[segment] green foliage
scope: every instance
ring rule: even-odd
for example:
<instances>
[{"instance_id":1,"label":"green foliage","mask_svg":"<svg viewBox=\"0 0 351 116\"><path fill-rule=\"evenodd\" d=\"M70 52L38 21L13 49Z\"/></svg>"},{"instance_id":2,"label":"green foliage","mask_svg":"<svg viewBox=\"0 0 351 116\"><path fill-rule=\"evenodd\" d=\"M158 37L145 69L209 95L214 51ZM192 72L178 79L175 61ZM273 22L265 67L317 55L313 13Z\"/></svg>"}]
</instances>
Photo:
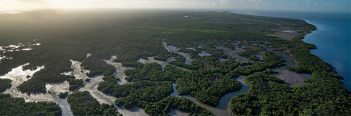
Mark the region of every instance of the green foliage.
<instances>
[{"instance_id":1,"label":"green foliage","mask_svg":"<svg viewBox=\"0 0 351 116\"><path fill-rule=\"evenodd\" d=\"M54 103L47 103L43 102L33 103L27 103L21 98L13 98L9 95L4 94L0 94L0 115L11 116L44 116L42 115L49 116L59 116L61 115L61 111L59 107Z\"/></svg>"},{"instance_id":2,"label":"green foliage","mask_svg":"<svg viewBox=\"0 0 351 116\"><path fill-rule=\"evenodd\" d=\"M78 89L82 87L84 83L83 80L78 80L73 78L75 77L71 77L68 79L69 85L70 83L69 90L71 91L75 91L80 90Z\"/></svg>"},{"instance_id":3,"label":"green foliage","mask_svg":"<svg viewBox=\"0 0 351 116\"><path fill-rule=\"evenodd\" d=\"M212 57L203 57L205 58L195 60L189 68L194 70L183 76L183 78L178 78L176 82L177 84L177 89L180 95L192 95L200 101L204 103L212 106L216 106L222 96L228 93L239 90L241 87L241 83L233 79L237 74L231 70L233 70L240 65L236 61L230 60L226 62L219 62L218 58Z\"/></svg>"},{"instance_id":4,"label":"green foliage","mask_svg":"<svg viewBox=\"0 0 351 116\"><path fill-rule=\"evenodd\" d=\"M283 61L281 58L273 53L268 53L270 52L263 54L263 61L260 61L255 63L251 65L244 66L236 69L235 71L241 74L246 75L253 74L251 73L263 71L269 68L273 68L278 66L281 65L282 65Z\"/></svg>"},{"instance_id":5,"label":"green foliage","mask_svg":"<svg viewBox=\"0 0 351 116\"><path fill-rule=\"evenodd\" d=\"M251 50L247 50L245 51L244 51L238 54L240 55L240 56L248 58L249 60L256 61L258 60L256 56L257 53L255 51Z\"/></svg>"},{"instance_id":6,"label":"green foliage","mask_svg":"<svg viewBox=\"0 0 351 116\"><path fill-rule=\"evenodd\" d=\"M345 102L351 100L351 95L343 86L339 81L339 76L325 63L315 56L311 55L307 50L308 49L303 47L301 48L295 48L292 53L297 56L296 59L297 63L291 68L293 71L304 72L312 72L312 79L305 82L305 86L299 87L291 88L282 81L265 73L255 73L245 80L250 84L250 89L249 93L235 98L232 102L231 107L234 115L240 115L346 115L351 113L351 102Z\"/></svg>"},{"instance_id":7,"label":"green foliage","mask_svg":"<svg viewBox=\"0 0 351 116\"><path fill-rule=\"evenodd\" d=\"M309 53L309 50L307 46L305 45L300 45L295 48L291 50L292 53L295 57L297 62L294 66L290 67L290 70L297 72L302 72L300 73L306 72L311 73L314 71L322 71L324 70L329 71L333 71L328 64L327 64L320 59L320 58Z\"/></svg>"},{"instance_id":8,"label":"green foliage","mask_svg":"<svg viewBox=\"0 0 351 116\"><path fill-rule=\"evenodd\" d=\"M134 70L130 70L126 71L127 76L128 74L127 80L130 81L144 80L157 81L172 81L176 80L172 77L166 74L171 73L172 73L172 70L166 70L166 72L162 72L161 66L158 64L154 63L152 64L147 64L142 67L139 67Z\"/></svg>"},{"instance_id":9,"label":"green foliage","mask_svg":"<svg viewBox=\"0 0 351 116\"><path fill-rule=\"evenodd\" d=\"M91 77L99 75L111 75L115 72L115 68L112 66L107 64L100 58L98 58L94 56L90 56L88 59L84 60L84 63L83 61L82 65L85 69L89 70L89 74L88 72L87 76Z\"/></svg>"},{"instance_id":10,"label":"green foliage","mask_svg":"<svg viewBox=\"0 0 351 116\"><path fill-rule=\"evenodd\" d=\"M59 96L61 99L65 99L68 95L68 92L63 92L65 93L60 93Z\"/></svg>"},{"instance_id":11,"label":"green foliage","mask_svg":"<svg viewBox=\"0 0 351 116\"><path fill-rule=\"evenodd\" d=\"M191 115L198 115L202 116L207 115L212 115L210 112L198 106L185 98L171 97L167 97L163 99L162 100L155 103L149 104L146 105L145 109L146 113L147 113L153 116L161 116L168 115L167 113L171 111L169 110L176 109L186 112L191 112Z\"/></svg>"},{"instance_id":12,"label":"green foliage","mask_svg":"<svg viewBox=\"0 0 351 116\"><path fill-rule=\"evenodd\" d=\"M128 90L127 89L123 89L124 91L128 91L130 92L127 96L120 99L116 100L116 104L119 106L125 106L126 108L130 108L134 106L138 106L145 107L145 105L150 104L148 103L156 102L170 95L172 91L172 87L170 82L155 82L157 83L153 83L152 86L145 86L140 88L136 88ZM138 86L140 85L135 85Z\"/></svg>"},{"instance_id":13,"label":"green foliage","mask_svg":"<svg viewBox=\"0 0 351 116\"><path fill-rule=\"evenodd\" d=\"M113 106L108 105L104 104L100 105L98 101L93 98L87 91L83 91L85 92L77 92L73 93L68 96L68 101L71 107L71 109L74 115L83 116L94 116L98 115L109 116L115 116L120 115Z\"/></svg>"},{"instance_id":14,"label":"green foliage","mask_svg":"<svg viewBox=\"0 0 351 116\"><path fill-rule=\"evenodd\" d=\"M4 92L6 90L11 87L11 80L7 79L0 79L0 93Z\"/></svg>"},{"instance_id":15,"label":"green foliage","mask_svg":"<svg viewBox=\"0 0 351 116\"><path fill-rule=\"evenodd\" d=\"M248 75L247 82L251 88L248 93L234 98L231 107L234 115L350 115L350 95L340 82L340 78L330 66L322 61L317 57L308 52L316 46L304 43L299 39L316 28L302 20L254 16L235 14L227 12L157 11L100 11L98 12L65 12L59 13L45 12L41 15L44 20L38 20L31 15L6 15L0 17L0 22L1 38L1 44L10 44L29 41L35 38L43 44L28 52L0 53L5 56L15 58L0 63L0 75L4 75L15 67L30 62L24 69L33 69L33 67L45 65L45 69L38 72L29 80L19 86L20 91L26 93L45 93L45 83L57 83L67 80L70 84L70 90L75 91L82 87L85 82L59 74L71 70L71 64L69 60L84 61L82 65L91 71L88 76L105 75L104 82L99 85L98 89L107 94L117 97L116 104L127 108L137 106L142 108L151 115L164 115L172 109L177 109L197 115L212 115L184 98L169 97L172 91L172 83L176 84L179 95L190 95L209 105L216 106L221 96L240 89L242 85L234 79L239 75ZM12 98L7 95L0 95L0 115L60 115L60 111L57 105L50 103L25 103L23 99ZM87 92L77 92L68 96L68 100L75 115L118 115L112 106L101 105ZM312 79L305 82L304 87L290 87L282 81L267 73L262 72L282 65L285 59L276 53L282 52L288 56L293 56L294 63L290 67L291 71L312 73ZM128 84L122 85L117 84L119 80L111 76L115 69L102 61L109 58L113 55L118 55L116 61L121 63L125 66L135 68L126 71ZM242 63L224 54L223 50L215 49L219 45L224 45L231 49L235 49L232 43L240 40L246 48L240 55L251 60L253 63ZM184 57L166 51L162 46L162 41L177 46L183 52L189 53L193 61L191 65L184 64ZM142 64L135 61L154 55L156 59L165 61L170 57L175 57L175 61L162 70L159 64ZM297 31L299 36L292 40L269 36L283 28L287 27ZM0 80L0 92L9 87L9 80ZM201 50L213 54L209 57L201 57L197 55ZM253 55L261 54L264 60L259 60ZM94 54L86 60L86 53ZM190 47L197 49L194 51L186 49ZM224 58L228 61L219 61L219 58Z\"/></svg>"}]
</instances>

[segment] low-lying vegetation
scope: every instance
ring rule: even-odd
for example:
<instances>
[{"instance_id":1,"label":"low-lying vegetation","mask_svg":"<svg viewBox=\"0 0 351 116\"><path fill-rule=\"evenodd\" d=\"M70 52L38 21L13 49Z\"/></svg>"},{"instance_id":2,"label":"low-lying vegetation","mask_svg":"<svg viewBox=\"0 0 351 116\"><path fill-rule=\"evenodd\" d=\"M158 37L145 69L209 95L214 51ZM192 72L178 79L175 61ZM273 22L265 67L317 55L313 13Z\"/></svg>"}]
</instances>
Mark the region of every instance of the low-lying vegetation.
<instances>
[{"instance_id":1,"label":"low-lying vegetation","mask_svg":"<svg viewBox=\"0 0 351 116\"><path fill-rule=\"evenodd\" d=\"M43 102L35 103L27 103L21 98L13 98L9 95L4 94L0 94L0 115L6 115L10 116L19 115L25 116L23 115L30 116L46 115L55 116L59 116L61 115L61 111L58 105L57 105L53 103L47 103Z\"/></svg>"},{"instance_id":2,"label":"low-lying vegetation","mask_svg":"<svg viewBox=\"0 0 351 116\"><path fill-rule=\"evenodd\" d=\"M106 104L102 104L102 105L89 94L89 92L85 92L87 91L83 92L77 92L69 95L68 97L68 101L70 105L74 115L78 115L78 116L82 115L87 116L94 116L99 115L114 116L119 115L115 108L112 106Z\"/></svg>"},{"instance_id":3,"label":"low-lying vegetation","mask_svg":"<svg viewBox=\"0 0 351 116\"><path fill-rule=\"evenodd\" d=\"M42 43L29 52L0 52L0 56L13 57L0 62L0 75L4 75L15 67L30 62L26 69L44 65L44 69L34 74L32 78L19 86L21 92L29 94L46 93L45 84L59 83L67 80L70 85L69 89L72 93L68 95L68 100L74 115L119 115L113 106L101 104L91 96L89 92L77 92L89 80L78 80L71 76L62 75L62 73L72 70L70 60L83 61L82 68L89 70L88 77L92 78L99 75L104 75L104 81L98 85L98 90L108 95L116 97L115 105L127 108L139 107L145 110L149 115L167 115L171 110L176 109L195 115L213 115L208 111L201 108L182 96L190 96L205 104L216 107L222 96L240 90L243 85L235 79L241 75L249 76L246 80L250 88L248 93L235 97L231 103L231 110L234 115L345 115L350 114L350 94L339 81L340 77L335 73L334 69L309 52L314 46L302 42L301 38L315 28L302 20L243 15L226 12L155 11L115 11L81 12L64 13L40 12L44 20L33 19L30 14L14 15L6 17L0 16L1 44L16 44L37 39ZM22 98L12 98L8 95L0 94L0 115L60 115L61 111L55 103L26 103ZM274 77L271 69L287 65L291 71L312 74L312 79L305 82L304 86L298 87L291 87L283 81ZM119 84L116 68L103 62L112 56L117 56L114 62L122 63L126 67L132 67L125 71L129 83ZM288 27L297 32L299 36L294 39L286 40L271 35L282 27ZM179 52L185 53L191 57L192 62L186 65L184 56L168 52L162 45L162 41L177 47ZM140 58L146 59L155 56L155 60L166 61L171 57L175 59L171 61L163 68L158 63L144 64L137 62ZM0 79L0 93L11 87L11 81ZM179 96L170 96L174 90L173 85L176 85ZM200 56L201 51L212 55ZM64 93L59 96L64 99L68 94ZM217 48L222 45L226 50ZM290 58L282 57L281 53ZM87 53L93 54L87 58ZM288 59L293 61L288 63Z\"/></svg>"}]
</instances>

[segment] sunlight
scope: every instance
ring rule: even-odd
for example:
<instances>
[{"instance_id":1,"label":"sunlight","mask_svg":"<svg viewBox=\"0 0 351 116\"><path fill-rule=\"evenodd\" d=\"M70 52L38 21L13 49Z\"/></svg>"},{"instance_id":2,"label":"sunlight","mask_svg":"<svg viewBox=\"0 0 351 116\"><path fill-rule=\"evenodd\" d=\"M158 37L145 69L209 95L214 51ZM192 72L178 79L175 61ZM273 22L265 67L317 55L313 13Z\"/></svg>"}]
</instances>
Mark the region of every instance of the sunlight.
<instances>
[{"instance_id":1,"label":"sunlight","mask_svg":"<svg viewBox=\"0 0 351 116\"><path fill-rule=\"evenodd\" d=\"M45 4L44 6L42 3L32 2L24 2L20 0L0 0L0 13L14 13L24 11L31 10L40 9L44 8Z\"/></svg>"},{"instance_id":2,"label":"sunlight","mask_svg":"<svg viewBox=\"0 0 351 116\"><path fill-rule=\"evenodd\" d=\"M32 10L43 9L84 9L105 8L152 8L157 5L160 6L163 2L152 0L103 0L105 1L97 0L0 0L0 12L15 12Z\"/></svg>"}]
</instances>

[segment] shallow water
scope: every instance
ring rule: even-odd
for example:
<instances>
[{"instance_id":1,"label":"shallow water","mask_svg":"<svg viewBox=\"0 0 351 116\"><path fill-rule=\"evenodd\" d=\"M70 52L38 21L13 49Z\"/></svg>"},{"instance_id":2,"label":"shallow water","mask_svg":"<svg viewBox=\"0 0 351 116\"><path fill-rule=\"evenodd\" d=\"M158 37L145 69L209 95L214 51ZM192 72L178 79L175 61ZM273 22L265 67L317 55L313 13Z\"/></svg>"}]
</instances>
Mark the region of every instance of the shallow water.
<instances>
[{"instance_id":1,"label":"shallow water","mask_svg":"<svg viewBox=\"0 0 351 116\"><path fill-rule=\"evenodd\" d=\"M73 113L72 112L69 104L67 98L66 99L62 99L58 101L58 104L62 111L62 116L73 116Z\"/></svg>"},{"instance_id":2,"label":"shallow water","mask_svg":"<svg viewBox=\"0 0 351 116\"><path fill-rule=\"evenodd\" d=\"M232 113L228 110L219 109L208 105L203 103L199 101L195 98L190 96L183 96L194 103L199 106L203 108L204 108L209 111L216 116L230 116L231 114Z\"/></svg>"},{"instance_id":3,"label":"shallow water","mask_svg":"<svg viewBox=\"0 0 351 116\"><path fill-rule=\"evenodd\" d=\"M162 46L169 52L178 54L179 55L184 57L185 58L185 62L183 63L187 64L191 64L192 60L190 55L187 53L182 52L178 51L181 50L175 46L169 45L168 46L166 42L162 42Z\"/></svg>"},{"instance_id":4,"label":"shallow water","mask_svg":"<svg viewBox=\"0 0 351 116\"><path fill-rule=\"evenodd\" d=\"M238 91L232 92L225 95L221 98L219 103L217 107L213 107L203 103L199 101L195 98L190 96L183 96L188 99L197 105L201 107L206 109L214 114L214 115L219 116L229 116L231 115L231 111L230 111L229 107L228 107L232 99L236 96L243 94L247 92L249 88L247 84L245 82L245 77L243 76L239 76L239 77L235 79L242 83L242 88Z\"/></svg>"},{"instance_id":5,"label":"shallow water","mask_svg":"<svg viewBox=\"0 0 351 116\"><path fill-rule=\"evenodd\" d=\"M126 79L127 76L126 75L124 72L129 69L133 69L132 68L124 67L122 64L122 63L115 62L113 61L117 59L117 56L112 56L110 60L104 60L107 64L113 66L115 68L115 72L114 74L115 78L118 78L119 79L118 84L121 85L128 84L128 81Z\"/></svg>"},{"instance_id":6,"label":"shallow water","mask_svg":"<svg viewBox=\"0 0 351 116\"><path fill-rule=\"evenodd\" d=\"M240 83L241 81L242 87L239 91L237 91L229 93L222 97L221 98L218 105L217 104L217 108L225 110L229 108L228 107L232 99L236 96L246 93L249 89L248 85L246 84L244 80L245 80L245 77L244 76L241 76L237 77L237 79Z\"/></svg>"},{"instance_id":7,"label":"shallow water","mask_svg":"<svg viewBox=\"0 0 351 116\"><path fill-rule=\"evenodd\" d=\"M172 85L173 93L172 91L171 96L179 96L178 92L176 88L176 84L174 82Z\"/></svg>"},{"instance_id":8,"label":"shallow water","mask_svg":"<svg viewBox=\"0 0 351 116\"><path fill-rule=\"evenodd\" d=\"M116 98L112 96L109 96L98 90L98 87L100 83L104 81L103 78L103 76L96 76L98 77L91 78L91 80L84 85L85 86L78 91L88 91L91 95L94 98L101 104L106 104L113 105L115 100L116 100Z\"/></svg>"},{"instance_id":9,"label":"shallow water","mask_svg":"<svg viewBox=\"0 0 351 116\"><path fill-rule=\"evenodd\" d=\"M167 114L170 116L190 116L190 113L187 113L177 109L173 109L170 111L171 112Z\"/></svg>"}]
</instances>

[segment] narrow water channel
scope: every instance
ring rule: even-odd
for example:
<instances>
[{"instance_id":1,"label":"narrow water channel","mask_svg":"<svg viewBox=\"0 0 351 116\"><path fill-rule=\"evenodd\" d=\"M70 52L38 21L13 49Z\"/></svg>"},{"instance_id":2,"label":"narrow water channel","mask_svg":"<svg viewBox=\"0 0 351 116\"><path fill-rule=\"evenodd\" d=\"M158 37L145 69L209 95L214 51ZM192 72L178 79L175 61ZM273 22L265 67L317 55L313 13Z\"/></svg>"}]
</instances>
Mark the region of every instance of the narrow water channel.
<instances>
[{"instance_id":1,"label":"narrow water channel","mask_svg":"<svg viewBox=\"0 0 351 116\"><path fill-rule=\"evenodd\" d=\"M246 93L249 89L248 85L245 82L245 78L244 76L240 76L235 79L240 82L241 82L242 86L242 88L238 91L232 92L227 94L222 97L221 98L219 102L218 106L214 107L210 106L199 101L195 98L191 96L179 96L177 91L176 88L176 84L174 83L172 84L173 88L173 93L170 95L173 96L183 97L191 101L197 105L213 113L214 115L219 116L231 116L231 112L228 106L230 105L231 100L235 97L240 95Z\"/></svg>"}]
</instances>

